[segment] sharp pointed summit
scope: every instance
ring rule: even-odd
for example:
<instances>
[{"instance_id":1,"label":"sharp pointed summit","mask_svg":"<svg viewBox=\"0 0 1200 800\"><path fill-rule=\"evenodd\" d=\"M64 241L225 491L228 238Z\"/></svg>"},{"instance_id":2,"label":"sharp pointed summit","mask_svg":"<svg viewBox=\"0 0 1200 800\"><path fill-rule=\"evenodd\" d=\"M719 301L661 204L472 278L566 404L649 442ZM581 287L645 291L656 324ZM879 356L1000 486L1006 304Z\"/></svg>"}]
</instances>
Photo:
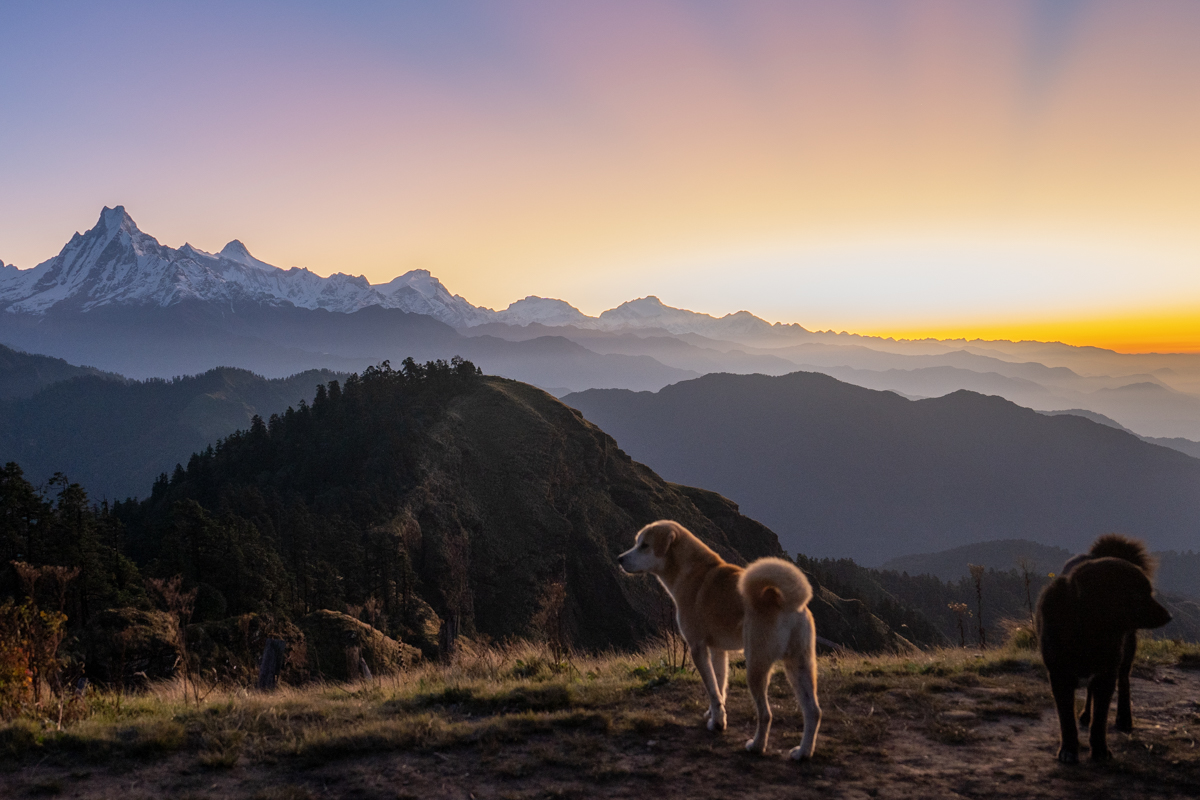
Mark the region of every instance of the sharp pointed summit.
<instances>
[{"instance_id":1,"label":"sharp pointed summit","mask_svg":"<svg viewBox=\"0 0 1200 800\"><path fill-rule=\"evenodd\" d=\"M262 270L271 271L277 268L253 256L244 243L237 239L233 239L223 247L216 256L249 267Z\"/></svg>"},{"instance_id":2,"label":"sharp pointed summit","mask_svg":"<svg viewBox=\"0 0 1200 800\"><path fill-rule=\"evenodd\" d=\"M221 256L235 260L239 257L252 257L247 247L239 239L234 239L225 245L219 253Z\"/></svg>"},{"instance_id":3,"label":"sharp pointed summit","mask_svg":"<svg viewBox=\"0 0 1200 800\"><path fill-rule=\"evenodd\" d=\"M129 232L140 232L136 224L123 205L119 205L112 208L104 207L101 213L95 229L100 229L110 232L114 232L123 229Z\"/></svg>"}]
</instances>

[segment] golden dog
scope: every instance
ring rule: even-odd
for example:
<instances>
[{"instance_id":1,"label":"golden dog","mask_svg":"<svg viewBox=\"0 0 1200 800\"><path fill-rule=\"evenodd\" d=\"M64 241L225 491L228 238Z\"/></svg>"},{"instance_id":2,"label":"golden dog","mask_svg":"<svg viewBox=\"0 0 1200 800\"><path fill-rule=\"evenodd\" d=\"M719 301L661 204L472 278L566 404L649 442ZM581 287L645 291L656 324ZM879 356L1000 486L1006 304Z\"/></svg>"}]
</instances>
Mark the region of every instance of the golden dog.
<instances>
[{"instance_id":1,"label":"golden dog","mask_svg":"<svg viewBox=\"0 0 1200 800\"><path fill-rule=\"evenodd\" d=\"M804 716L803 742L788 753L792 759L799 760L812 757L821 715L816 692L815 624L807 605L812 596L811 586L801 571L785 560L765 557L744 568L728 563L680 524L665 520L646 525L637 535L634 547L617 558L623 569L628 573L648 572L656 576L674 600L678 624L709 697L709 709L705 716L709 731L725 730L728 651L745 650L748 686L758 714L755 736L745 744L748 751L765 753L772 717L766 690L776 661L781 660Z\"/></svg>"}]
</instances>

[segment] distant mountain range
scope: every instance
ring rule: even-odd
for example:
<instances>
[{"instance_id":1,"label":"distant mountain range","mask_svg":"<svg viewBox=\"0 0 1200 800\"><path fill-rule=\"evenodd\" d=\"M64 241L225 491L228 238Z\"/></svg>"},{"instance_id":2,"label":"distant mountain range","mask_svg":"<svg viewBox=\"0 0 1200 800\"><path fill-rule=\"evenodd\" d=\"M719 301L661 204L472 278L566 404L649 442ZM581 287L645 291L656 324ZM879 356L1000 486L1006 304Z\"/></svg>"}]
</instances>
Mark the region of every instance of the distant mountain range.
<instances>
[{"instance_id":1,"label":"distant mountain range","mask_svg":"<svg viewBox=\"0 0 1200 800\"><path fill-rule=\"evenodd\" d=\"M1195 547L1200 526L1200 460L1075 415L1046 416L999 399L960 390L940 398L911 401L893 393L852 386L821 374L800 372L783 376L713 374L667 387L657 393L593 389L562 398L616 438L626 451L670 480L705 487L738 499L744 512L772 527L787 550L814 556L848 556L871 566L914 552L929 552L987 540L1021 538L1080 552L1100 533L1119 531L1144 538L1153 550L1185 550Z\"/></svg>"},{"instance_id":2,"label":"distant mountain range","mask_svg":"<svg viewBox=\"0 0 1200 800\"><path fill-rule=\"evenodd\" d=\"M594 388L650 390L713 372L778 375L809 369L850 383L916 398L941 396L962 389L1000 396L1038 411L1094 413L1154 441L1193 455L1200 452L1200 354L1120 354L1101 349L1040 342L900 340L809 330L797 324L769 323L745 311L716 317L666 305L655 297L637 298L592 318L563 300L530 296L500 311L473 305L424 270L414 270L381 285L341 272L326 278L300 268L281 269L259 260L236 238L215 254L187 245L172 249L140 230L122 207L104 209L94 227L73 236L58 255L27 271L0 264L0 344L139 379L201 373L219 366L241 367L275 379L313 368L354 372L383 359L468 357L489 373L533 383L557 395Z\"/></svg>"},{"instance_id":3,"label":"distant mountain range","mask_svg":"<svg viewBox=\"0 0 1200 800\"><path fill-rule=\"evenodd\" d=\"M90 311L105 306L171 306L188 300L243 305L249 303L315 309L347 314L372 306L431 316L453 327L468 327L490 322L521 326L533 323L613 330L658 327L674 332L769 334L773 326L745 311L720 318L667 307L653 297L629 302L591 319L564 301L530 296L500 312L477 306L450 292L426 270L412 270L385 284L371 285L365 277L338 273L325 278L302 268L281 269L253 257L243 243L234 239L215 255L186 244L175 250L140 230L123 206L104 208L95 226L83 234L76 232L58 255L26 271L0 262L0 309L10 312L41 315L54 310ZM774 326L805 333L801 326Z\"/></svg>"}]
</instances>

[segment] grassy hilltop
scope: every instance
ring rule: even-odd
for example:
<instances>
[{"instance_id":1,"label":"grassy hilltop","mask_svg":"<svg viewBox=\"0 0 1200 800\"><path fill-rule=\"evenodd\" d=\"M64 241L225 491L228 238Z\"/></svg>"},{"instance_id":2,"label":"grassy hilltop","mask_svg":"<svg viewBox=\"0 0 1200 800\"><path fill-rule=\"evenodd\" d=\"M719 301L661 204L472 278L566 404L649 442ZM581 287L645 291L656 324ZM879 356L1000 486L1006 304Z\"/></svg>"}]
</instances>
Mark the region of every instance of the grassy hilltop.
<instances>
[{"instance_id":1,"label":"grassy hilltop","mask_svg":"<svg viewBox=\"0 0 1200 800\"><path fill-rule=\"evenodd\" d=\"M665 643L636 653L556 660L549 648L531 644L465 649L451 666L429 664L394 676L346 685L317 685L265 693L220 689L197 702L185 699L178 683L161 684L136 697L94 692L73 703L60 730L53 718L0 725L0 784L15 796L244 797L248 798L387 797L723 797L727 796L926 797L986 794L999 797L1178 796L1200 792L1200 717L1195 706L1200 674L1179 666L1200 663L1200 648L1155 641L1142 647L1133 682L1136 731L1113 735L1114 763L1068 767L1056 763L1057 725L1043 670L1035 653L1012 648L940 650L905 656L821 656L819 689L824 715L814 761L798 766L783 754L801 738L801 719L781 674L771 683L775 720L770 754L760 759L741 750L755 719L739 663L732 671L729 732L715 737L700 726L703 691L696 676Z\"/></svg>"}]
</instances>

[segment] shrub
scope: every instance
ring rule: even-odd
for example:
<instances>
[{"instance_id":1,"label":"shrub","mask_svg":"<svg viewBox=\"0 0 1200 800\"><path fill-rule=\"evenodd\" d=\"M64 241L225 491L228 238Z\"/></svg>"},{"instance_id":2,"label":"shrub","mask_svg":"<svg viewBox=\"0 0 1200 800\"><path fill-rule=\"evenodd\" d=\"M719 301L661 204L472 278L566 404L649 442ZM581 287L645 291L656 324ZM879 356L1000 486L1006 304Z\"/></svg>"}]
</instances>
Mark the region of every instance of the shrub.
<instances>
[{"instance_id":1,"label":"shrub","mask_svg":"<svg viewBox=\"0 0 1200 800\"><path fill-rule=\"evenodd\" d=\"M17 714L22 706L32 695L32 679L30 670L27 639L29 608L25 605L18 606L10 600L0 606L0 717L11 719Z\"/></svg>"}]
</instances>

